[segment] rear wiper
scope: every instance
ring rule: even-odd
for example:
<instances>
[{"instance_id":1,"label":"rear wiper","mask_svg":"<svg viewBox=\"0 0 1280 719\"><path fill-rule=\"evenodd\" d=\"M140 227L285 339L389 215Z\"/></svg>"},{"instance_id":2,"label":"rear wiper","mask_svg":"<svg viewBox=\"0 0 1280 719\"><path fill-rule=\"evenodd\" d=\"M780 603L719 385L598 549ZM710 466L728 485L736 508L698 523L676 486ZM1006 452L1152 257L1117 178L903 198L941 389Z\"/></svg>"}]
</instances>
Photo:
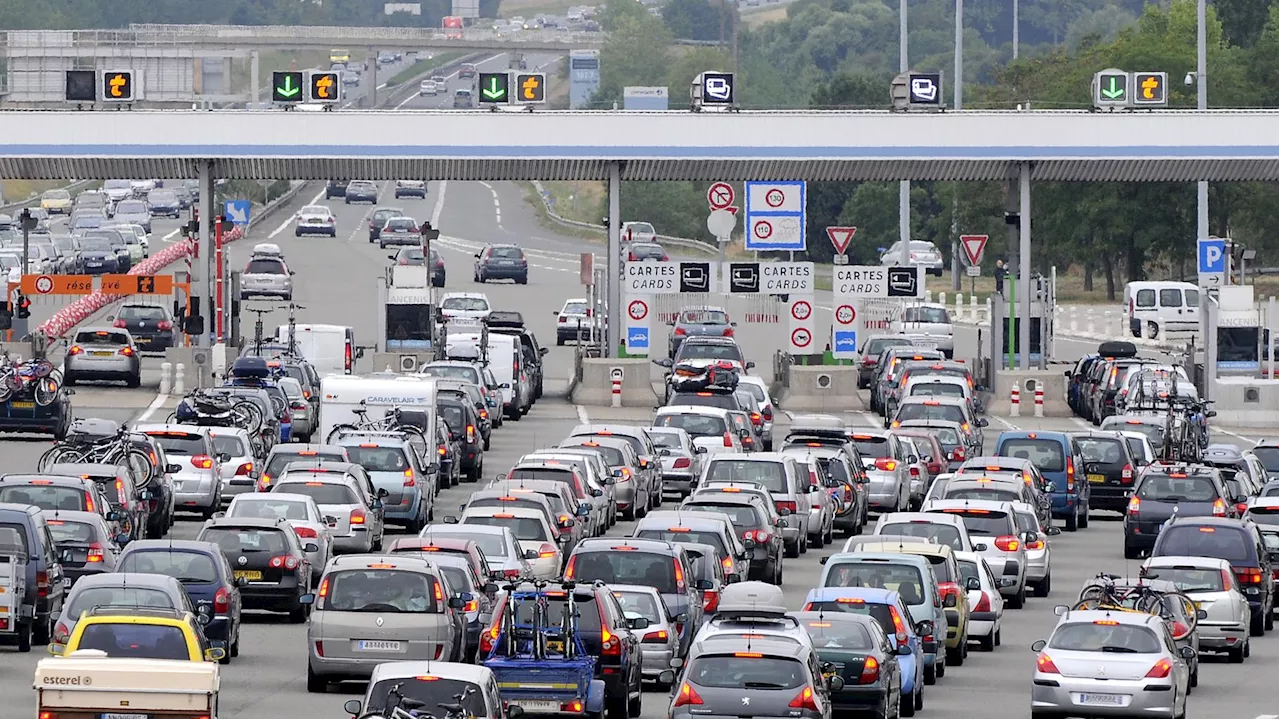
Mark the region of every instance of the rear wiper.
<instances>
[{"instance_id":1,"label":"rear wiper","mask_svg":"<svg viewBox=\"0 0 1280 719\"><path fill-rule=\"evenodd\" d=\"M1101 651L1109 653L1139 653L1134 649L1120 646L1106 645L1101 648Z\"/></svg>"},{"instance_id":2,"label":"rear wiper","mask_svg":"<svg viewBox=\"0 0 1280 719\"><path fill-rule=\"evenodd\" d=\"M745 688L770 689L782 689L787 687L778 683L757 681L748 681L743 683Z\"/></svg>"}]
</instances>

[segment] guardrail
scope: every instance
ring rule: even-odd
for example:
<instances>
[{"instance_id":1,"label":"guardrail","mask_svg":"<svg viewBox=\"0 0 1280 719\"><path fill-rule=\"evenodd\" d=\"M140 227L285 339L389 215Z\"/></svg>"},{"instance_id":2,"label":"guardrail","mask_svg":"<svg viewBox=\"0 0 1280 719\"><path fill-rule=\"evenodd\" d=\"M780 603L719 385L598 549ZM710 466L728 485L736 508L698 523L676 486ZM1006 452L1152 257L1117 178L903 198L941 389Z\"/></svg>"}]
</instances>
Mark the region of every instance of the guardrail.
<instances>
[{"instance_id":1,"label":"guardrail","mask_svg":"<svg viewBox=\"0 0 1280 719\"><path fill-rule=\"evenodd\" d=\"M77 31L82 42L100 34L103 40L120 41L124 33L130 33L134 42L140 44L168 44L181 41L211 43L226 41L289 38L292 42L309 41L358 46L371 42L404 43L412 44L447 41L498 41L518 43L563 43L567 45L602 45L606 37L605 33L559 29L501 30L474 27L461 29L421 28L316 26L272 26L152 24L131 24L127 30Z\"/></svg>"},{"instance_id":2,"label":"guardrail","mask_svg":"<svg viewBox=\"0 0 1280 719\"><path fill-rule=\"evenodd\" d=\"M602 225L578 221L566 218L555 212L554 205L541 182L536 180L532 183L544 208L546 216L552 221L562 226L606 234L606 228ZM710 255L718 255L718 248L699 240L660 235L655 237L658 243Z\"/></svg>"}]
</instances>

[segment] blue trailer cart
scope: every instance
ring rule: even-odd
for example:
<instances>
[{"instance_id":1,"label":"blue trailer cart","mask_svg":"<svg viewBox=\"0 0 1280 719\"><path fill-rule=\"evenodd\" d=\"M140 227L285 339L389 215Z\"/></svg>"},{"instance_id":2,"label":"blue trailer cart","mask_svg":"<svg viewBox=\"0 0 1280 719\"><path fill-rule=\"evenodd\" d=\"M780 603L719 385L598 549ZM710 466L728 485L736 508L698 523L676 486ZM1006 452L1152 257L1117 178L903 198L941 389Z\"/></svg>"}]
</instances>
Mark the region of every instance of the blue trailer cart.
<instances>
[{"instance_id":1,"label":"blue trailer cart","mask_svg":"<svg viewBox=\"0 0 1280 719\"><path fill-rule=\"evenodd\" d=\"M605 691L604 681L595 678L596 658L587 652L579 635L573 582L567 582L553 590L557 595L569 597L560 622L551 621L548 616L547 582L507 585L503 611L494 628L499 632L483 664L495 674L502 699L507 707L519 707L523 714L540 715L584 716L595 719L603 716Z\"/></svg>"}]
</instances>

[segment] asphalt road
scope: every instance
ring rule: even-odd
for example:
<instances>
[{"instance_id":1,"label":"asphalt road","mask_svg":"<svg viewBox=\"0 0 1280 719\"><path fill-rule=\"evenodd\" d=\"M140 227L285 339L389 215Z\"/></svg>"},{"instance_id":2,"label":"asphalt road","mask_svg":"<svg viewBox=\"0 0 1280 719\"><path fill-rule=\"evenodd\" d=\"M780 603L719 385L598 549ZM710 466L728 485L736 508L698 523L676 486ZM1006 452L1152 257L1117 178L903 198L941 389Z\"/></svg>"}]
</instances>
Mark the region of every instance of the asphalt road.
<instances>
[{"instance_id":1,"label":"asphalt road","mask_svg":"<svg viewBox=\"0 0 1280 719\"><path fill-rule=\"evenodd\" d=\"M438 246L448 266L447 291L484 291L496 308L522 310L530 327L545 341L554 336L554 312L567 298L584 296L577 277L578 253L602 248L543 228L518 187L508 183L432 182L426 200L393 200L387 187L382 204L400 207L419 220L429 219L444 232ZM1025 609L1005 612L1002 646L992 653L971 652L969 660L926 691L924 715L1008 719L1028 716L1033 641L1046 636L1056 621L1052 606L1072 601L1081 583L1101 570L1125 573L1137 568L1122 559L1119 516L1095 512L1090 529L1053 539L1053 594L1047 599L1030 599ZM372 207L329 201L338 218L338 238L294 237L288 212L253 227L248 238L230 247L233 267L243 264L253 243L270 240L281 246L296 277L295 302L307 308L299 313L307 321L353 325L359 342L371 344L376 325L376 280L392 253L368 242L367 216ZM247 619L242 655L223 671L222 719L256 719L267 716L345 717L341 704L364 689L355 683L323 696L305 692L305 628L286 624L281 617L250 613ZM556 443L582 420L645 422L648 411L574 407L561 397L570 372L571 350L549 342L547 396L534 407L526 422L508 423L496 433L486 464L494 472L508 467L524 453ZM1204 657L1200 685L1190 699L1189 715L1246 718L1276 712L1277 643L1273 634L1254 644L1252 657L1240 667L1212 657ZM530 282L526 287L497 282L480 287L471 280L471 255L486 242L516 242L530 255ZM78 415L123 420L149 415L155 387L135 389L85 387L74 398ZM30 678L40 653L24 655L0 649L0 691L9 697L16 716L31 716L35 707ZM797 607L820 575L819 557L831 553L838 544L785 562L785 590L790 606ZM771 352L783 342L782 326L746 326L738 335L748 355L767 374ZM30 471L49 441L6 436L0 445L5 471ZM989 441L1003 428L1074 429L1083 425L1074 420L992 418ZM651 690L644 696L644 719L666 716L667 695ZM442 491L436 508L459 507L470 487ZM434 98L405 97L404 107L428 107L451 103L451 91ZM175 537L193 537L199 524L188 517L175 528ZM323 186L316 184L298 196L295 206L310 203ZM850 421L878 427L878 417L851 411ZM286 317L279 308L264 320L268 334ZM1220 435L1217 439L1243 444L1253 436ZM484 67L505 67L506 57L491 59ZM158 222L155 236L161 238L172 229ZM252 315L246 315L245 334L252 336ZM629 533L628 523L621 523L613 533ZM255 307L283 304L254 300ZM358 370L376 369L365 359ZM529 57L535 65L554 59ZM775 431L785 433L784 417Z\"/></svg>"}]
</instances>

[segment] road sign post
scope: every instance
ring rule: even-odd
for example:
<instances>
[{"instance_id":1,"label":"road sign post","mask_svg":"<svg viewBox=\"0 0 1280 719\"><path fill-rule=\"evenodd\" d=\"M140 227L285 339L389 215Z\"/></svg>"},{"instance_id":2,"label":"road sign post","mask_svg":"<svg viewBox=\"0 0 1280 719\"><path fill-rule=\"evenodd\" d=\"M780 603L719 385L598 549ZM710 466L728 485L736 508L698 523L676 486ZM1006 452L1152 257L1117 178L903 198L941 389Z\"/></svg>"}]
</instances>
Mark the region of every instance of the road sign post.
<instances>
[{"instance_id":1,"label":"road sign post","mask_svg":"<svg viewBox=\"0 0 1280 719\"><path fill-rule=\"evenodd\" d=\"M651 341L651 311L648 297L640 296L626 296L626 329L624 337L625 351L630 356L646 357L650 356Z\"/></svg>"},{"instance_id":2,"label":"road sign post","mask_svg":"<svg viewBox=\"0 0 1280 719\"><path fill-rule=\"evenodd\" d=\"M1199 239L1197 245L1198 271L1198 283L1200 287L1207 289L1214 289L1224 286L1226 282L1228 267L1226 247L1226 239L1212 237Z\"/></svg>"},{"instance_id":3,"label":"road sign post","mask_svg":"<svg viewBox=\"0 0 1280 719\"><path fill-rule=\"evenodd\" d=\"M845 302L837 304L833 313L832 340L831 345L834 358L842 360L856 358L858 342L857 324L858 320L858 313L853 302Z\"/></svg>"},{"instance_id":4,"label":"road sign post","mask_svg":"<svg viewBox=\"0 0 1280 719\"><path fill-rule=\"evenodd\" d=\"M789 352L794 355L815 354L814 340L815 334L814 301L813 295L797 296L790 297L788 316L789 320L788 345Z\"/></svg>"},{"instance_id":5,"label":"road sign post","mask_svg":"<svg viewBox=\"0 0 1280 719\"><path fill-rule=\"evenodd\" d=\"M805 234L806 218L806 183L802 181L756 181L746 183L746 240L745 249L753 251L804 251L807 247Z\"/></svg>"}]
</instances>

